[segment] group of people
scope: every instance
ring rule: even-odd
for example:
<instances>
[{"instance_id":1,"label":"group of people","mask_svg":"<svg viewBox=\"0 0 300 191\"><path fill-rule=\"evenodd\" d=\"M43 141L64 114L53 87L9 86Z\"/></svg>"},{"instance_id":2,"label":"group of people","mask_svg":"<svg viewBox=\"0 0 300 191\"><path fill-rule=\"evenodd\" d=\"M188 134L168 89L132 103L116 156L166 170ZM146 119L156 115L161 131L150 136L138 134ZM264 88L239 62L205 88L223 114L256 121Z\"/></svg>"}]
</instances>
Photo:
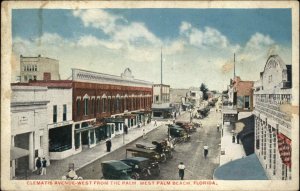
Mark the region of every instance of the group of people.
<instances>
[{"instance_id":1,"label":"group of people","mask_svg":"<svg viewBox=\"0 0 300 191\"><path fill-rule=\"evenodd\" d=\"M44 156L42 160L39 156L38 159L36 161L37 174L40 175L46 175L46 171L47 161Z\"/></svg>"}]
</instances>

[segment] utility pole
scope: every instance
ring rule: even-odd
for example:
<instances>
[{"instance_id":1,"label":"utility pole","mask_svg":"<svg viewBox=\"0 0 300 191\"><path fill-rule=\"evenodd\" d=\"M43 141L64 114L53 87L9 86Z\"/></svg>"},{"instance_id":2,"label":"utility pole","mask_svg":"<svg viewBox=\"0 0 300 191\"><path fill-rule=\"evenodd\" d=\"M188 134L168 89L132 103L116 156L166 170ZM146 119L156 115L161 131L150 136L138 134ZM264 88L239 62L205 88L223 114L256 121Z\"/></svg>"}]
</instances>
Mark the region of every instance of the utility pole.
<instances>
[{"instance_id":1,"label":"utility pole","mask_svg":"<svg viewBox=\"0 0 300 191\"><path fill-rule=\"evenodd\" d=\"M162 67L162 46L161 48L161 80L160 91L160 95L161 97L160 100L162 104L162 87L163 83L162 78L163 80Z\"/></svg>"},{"instance_id":2,"label":"utility pole","mask_svg":"<svg viewBox=\"0 0 300 191\"><path fill-rule=\"evenodd\" d=\"M235 69L235 52L234 54L234 80L236 76Z\"/></svg>"}]
</instances>

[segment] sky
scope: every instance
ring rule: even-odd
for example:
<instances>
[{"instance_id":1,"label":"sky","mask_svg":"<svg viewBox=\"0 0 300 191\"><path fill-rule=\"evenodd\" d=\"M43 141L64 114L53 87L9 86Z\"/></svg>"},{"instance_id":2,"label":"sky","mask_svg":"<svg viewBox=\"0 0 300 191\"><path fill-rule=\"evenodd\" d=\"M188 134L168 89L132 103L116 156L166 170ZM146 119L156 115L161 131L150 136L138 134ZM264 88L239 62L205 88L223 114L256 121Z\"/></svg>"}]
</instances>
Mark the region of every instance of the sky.
<instances>
[{"instance_id":1,"label":"sky","mask_svg":"<svg viewBox=\"0 0 300 191\"><path fill-rule=\"evenodd\" d=\"M233 55L236 54L236 74L241 76L242 80L251 80L255 81L259 79L259 74L263 69L269 55L278 54L286 64L291 64L291 9L184 9L164 8L152 9L78 9L74 10L66 9L13 9L12 14L12 48L14 61L18 63L20 55L27 56L35 56L40 55L59 60L61 78L66 79L71 76L71 68L77 68L116 75L120 75L128 66L132 70L133 76L137 79L145 80L155 83L160 83L161 51L163 59L163 83L169 85L173 88L179 88L200 87L200 83L205 83L210 90L224 90L233 76ZM19 75L19 67L13 67L12 81Z\"/></svg>"}]
</instances>

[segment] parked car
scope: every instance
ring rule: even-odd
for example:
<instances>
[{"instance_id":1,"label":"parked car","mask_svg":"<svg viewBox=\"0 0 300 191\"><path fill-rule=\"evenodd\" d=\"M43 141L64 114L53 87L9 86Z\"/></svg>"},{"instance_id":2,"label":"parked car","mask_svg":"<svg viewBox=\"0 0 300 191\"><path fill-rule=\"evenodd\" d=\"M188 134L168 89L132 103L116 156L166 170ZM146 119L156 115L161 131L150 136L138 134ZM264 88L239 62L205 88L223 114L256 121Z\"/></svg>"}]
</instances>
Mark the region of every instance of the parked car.
<instances>
[{"instance_id":1,"label":"parked car","mask_svg":"<svg viewBox=\"0 0 300 191\"><path fill-rule=\"evenodd\" d=\"M154 150L147 149L143 148L139 148L131 147L130 148L126 148L126 159L128 155L134 157L143 157L148 158L152 161L157 162L165 162L166 160L166 155L163 153L159 153Z\"/></svg>"},{"instance_id":2,"label":"parked car","mask_svg":"<svg viewBox=\"0 0 300 191\"><path fill-rule=\"evenodd\" d=\"M160 172L160 168L158 164L158 162L154 162L149 159L150 158L140 157L134 157L120 160L132 168L132 171L130 177L137 180L140 179L145 180L150 179L154 177L159 176Z\"/></svg>"},{"instance_id":3,"label":"parked car","mask_svg":"<svg viewBox=\"0 0 300 191\"><path fill-rule=\"evenodd\" d=\"M111 160L109 161L105 161L101 163L102 172L103 176L102 178L104 179L115 180L128 180L132 179L130 176L132 172L132 167L131 167L123 162L121 161L115 160Z\"/></svg>"},{"instance_id":4,"label":"parked car","mask_svg":"<svg viewBox=\"0 0 300 191\"><path fill-rule=\"evenodd\" d=\"M177 121L176 120L175 125L177 125L182 128L186 130L186 132L191 133L191 132L195 132L196 131L196 127L194 127L193 123L186 122L182 121Z\"/></svg>"},{"instance_id":5,"label":"parked car","mask_svg":"<svg viewBox=\"0 0 300 191\"><path fill-rule=\"evenodd\" d=\"M190 140L190 135L183 129L179 127L181 126L175 125L170 125L168 129L169 132L170 130L169 134L171 137L176 139L177 140L173 143L177 144L176 143L184 141L184 142Z\"/></svg>"},{"instance_id":6,"label":"parked car","mask_svg":"<svg viewBox=\"0 0 300 191\"><path fill-rule=\"evenodd\" d=\"M160 154L165 154L167 159L169 159L173 158L173 155L171 149L171 144L167 145L166 141L162 141L160 142L156 141L152 141L151 145L149 142L147 142L143 141L136 144L136 147L139 148L153 150Z\"/></svg>"}]
</instances>

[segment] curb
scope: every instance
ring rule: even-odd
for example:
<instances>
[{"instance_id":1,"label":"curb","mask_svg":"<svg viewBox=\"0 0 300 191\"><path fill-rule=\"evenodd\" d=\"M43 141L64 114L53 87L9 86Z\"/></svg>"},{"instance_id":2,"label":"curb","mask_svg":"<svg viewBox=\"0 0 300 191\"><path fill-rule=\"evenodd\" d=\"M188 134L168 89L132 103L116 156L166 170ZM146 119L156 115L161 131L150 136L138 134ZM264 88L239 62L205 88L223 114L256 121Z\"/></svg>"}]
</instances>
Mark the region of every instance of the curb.
<instances>
[{"instance_id":1,"label":"curb","mask_svg":"<svg viewBox=\"0 0 300 191\"><path fill-rule=\"evenodd\" d=\"M99 159L100 159L110 153L108 152L107 152L102 155L84 164L77 168L75 168L75 171L77 171L90 164L98 160ZM127 143L123 145L122 145L114 150L112 152L127 146L129 144L133 142L142 137L144 136L142 135L140 136L138 136L132 140ZM146 133L147 134L152 131L158 128L159 127L163 126L161 125L159 126L157 126L151 130Z\"/></svg>"}]
</instances>

